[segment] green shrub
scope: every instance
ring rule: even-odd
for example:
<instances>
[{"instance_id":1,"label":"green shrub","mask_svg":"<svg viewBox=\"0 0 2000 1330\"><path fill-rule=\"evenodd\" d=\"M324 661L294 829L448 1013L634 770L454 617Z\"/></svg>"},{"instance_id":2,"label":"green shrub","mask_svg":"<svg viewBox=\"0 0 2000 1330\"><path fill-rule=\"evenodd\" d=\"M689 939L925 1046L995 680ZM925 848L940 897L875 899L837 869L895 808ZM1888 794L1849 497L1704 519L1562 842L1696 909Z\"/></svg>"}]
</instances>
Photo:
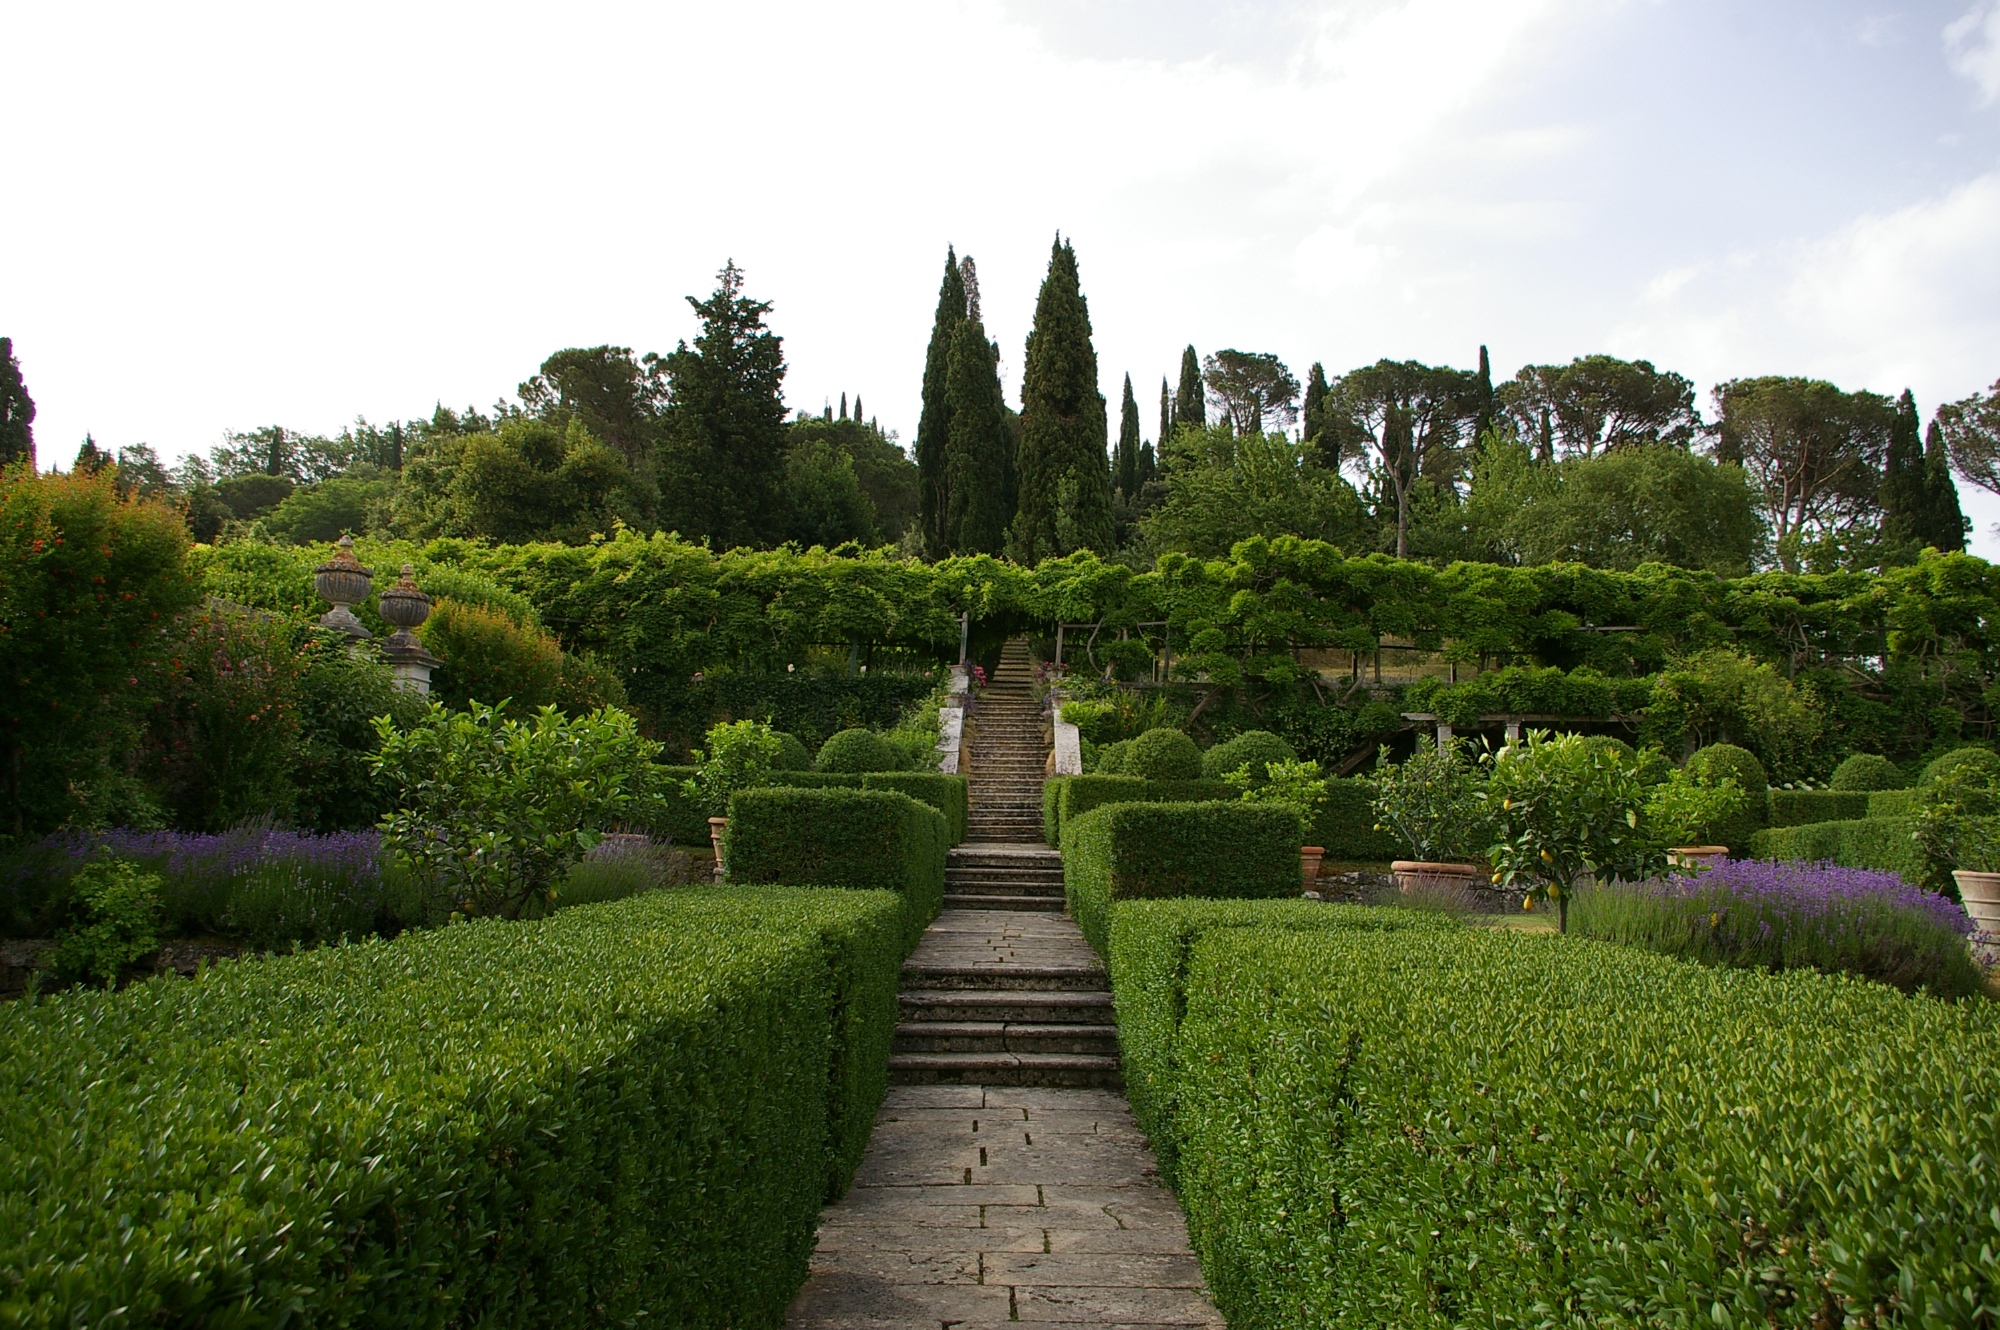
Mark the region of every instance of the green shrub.
<instances>
[{"instance_id":1,"label":"green shrub","mask_svg":"<svg viewBox=\"0 0 2000 1330\"><path fill-rule=\"evenodd\" d=\"M300 678L305 661L296 626L267 616L211 605L195 611L178 623L169 644L159 701L149 721L148 763L169 822L184 829L214 832L257 819L294 820L300 727Z\"/></svg>"},{"instance_id":2,"label":"green shrub","mask_svg":"<svg viewBox=\"0 0 2000 1330\"><path fill-rule=\"evenodd\" d=\"M1913 817L1920 806L1919 792L1913 789L1875 791L1869 794L1866 816L1871 818L1902 817Z\"/></svg>"},{"instance_id":3,"label":"green shrub","mask_svg":"<svg viewBox=\"0 0 2000 1330\"><path fill-rule=\"evenodd\" d=\"M698 802L706 817L725 816L730 799L736 791L769 784L783 753L782 741L767 723L750 719L713 725L704 736L704 746L693 751L698 774L685 792Z\"/></svg>"},{"instance_id":4,"label":"green shrub","mask_svg":"<svg viewBox=\"0 0 2000 1330\"><path fill-rule=\"evenodd\" d=\"M1270 931L1378 931L1397 929L1455 930L1463 927L1456 917L1432 911L1275 900L1244 901L1183 898L1178 899L1121 901L1111 910L1106 958L1113 981L1123 1072L1133 1113L1154 1148L1162 1181L1174 1186L1177 1092L1176 1038L1185 1008L1189 953L1204 935L1220 929L1254 929Z\"/></svg>"},{"instance_id":5,"label":"green shrub","mask_svg":"<svg viewBox=\"0 0 2000 1330\"><path fill-rule=\"evenodd\" d=\"M2000 1222L1988 1160L2000 1155L2000 1122L1982 1088L2000 1076L2000 1007L1920 1001L1846 977L1708 969L1613 945L1490 930L1290 933L1219 929L1191 947L1176 1054L1177 1186L1206 1279L1232 1326L1979 1324L2000 1298ZM1533 995L1533 1016L1495 993Z\"/></svg>"},{"instance_id":6,"label":"green shrub","mask_svg":"<svg viewBox=\"0 0 2000 1330\"><path fill-rule=\"evenodd\" d=\"M292 762L298 823L324 833L374 826L389 809L390 792L376 776L372 761L381 743L373 718L387 714L400 729L420 722L428 706L422 695L397 689L392 672L382 660L356 658L345 635L319 629L309 634L302 655L304 667L298 678L298 739Z\"/></svg>"},{"instance_id":7,"label":"green shrub","mask_svg":"<svg viewBox=\"0 0 2000 1330\"><path fill-rule=\"evenodd\" d=\"M880 736L866 729L850 728L830 736L821 748L815 763L815 770L827 773L851 773L878 772L896 769L896 757Z\"/></svg>"},{"instance_id":8,"label":"green shrub","mask_svg":"<svg viewBox=\"0 0 2000 1330\"><path fill-rule=\"evenodd\" d=\"M527 720L510 719L494 707L476 703L470 712L450 712L433 703L421 724L399 731L386 716L376 721L382 740L376 768L397 794L397 809L382 821L384 853L412 877L418 888L463 915L538 913L552 906L557 885L600 835L629 818L643 821L652 798L658 746L640 736L632 717L612 710L570 721L548 706Z\"/></svg>"},{"instance_id":9,"label":"green shrub","mask_svg":"<svg viewBox=\"0 0 2000 1330\"><path fill-rule=\"evenodd\" d=\"M1989 749L1977 747L1965 747L1948 752L1932 760L1923 768L1917 783L1919 787L1935 784L1942 775L1961 767L1971 766L2000 779L2000 755Z\"/></svg>"},{"instance_id":10,"label":"green shrub","mask_svg":"<svg viewBox=\"0 0 2000 1330\"><path fill-rule=\"evenodd\" d=\"M821 1203L838 1190L879 1100L895 1013L899 906L886 895L765 890L656 893L530 923L487 921L210 969L199 981L158 980L115 994L86 992L0 1008L0 1266L9 1271L9 1319L25 1324L370 1324L427 1327L595 1322L720 1327L777 1324L806 1271Z\"/></svg>"},{"instance_id":11,"label":"green shrub","mask_svg":"<svg viewBox=\"0 0 2000 1330\"><path fill-rule=\"evenodd\" d=\"M1174 781L1189 781L1201 779L1203 774L1202 756L1193 739L1180 730L1161 727L1148 730L1134 739L1125 759L1124 768L1126 774L1145 780Z\"/></svg>"},{"instance_id":12,"label":"green shrub","mask_svg":"<svg viewBox=\"0 0 2000 1330\"><path fill-rule=\"evenodd\" d=\"M1102 747L1099 751L1095 765L1087 770L1101 774L1122 774L1131 744L1131 740L1119 740Z\"/></svg>"},{"instance_id":13,"label":"green shrub","mask_svg":"<svg viewBox=\"0 0 2000 1330\"><path fill-rule=\"evenodd\" d=\"M809 771L812 767L812 756L801 739L789 732L775 732L780 745L773 769L780 771Z\"/></svg>"},{"instance_id":14,"label":"green shrub","mask_svg":"<svg viewBox=\"0 0 2000 1330\"><path fill-rule=\"evenodd\" d=\"M1926 860L1914 841L1914 821L1906 817L1871 817L1862 819L1830 821L1767 829L1753 834L1749 848L1752 855L1762 859L1828 861L1845 866L1895 872L1917 886L1926 881Z\"/></svg>"},{"instance_id":15,"label":"green shrub","mask_svg":"<svg viewBox=\"0 0 2000 1330\"><path fill-rule=\"evenodd\" d=\"M1249 730L1215 746L1202 755L1201 776L1209 780L1222 780L1246 764L1250 766L1250 776L1253 783L1261 783L1266 777L1266 769L1270 763L1296 759L1298 755L1290 743L1269 731Z\"/></svg>"},{"instance_id":16,"label":"green shrub","mask_svg":"<svg viewBox=\"0 0 2000 1330\"><path fill-rule=\"evenodd\" d=\"M1374 804L1376 795L1374 782L1365 779L1329 779L1325 795L1307 832L1309 843L1324 847L1329 862L1376 863L1411 857L1415 852L1392 828L1379 829Z\"/></svg>"},{"instance_id":17,"label":"green shrub","mask_svg":"<svg viewBox=\"0 0 2000 1330\"><path fill-rule=\"evenodd\" d=\"M124 969L158 950L163 882L159 876L142 872L131 862L112 858L107 853L77 871L67 884L65 910L70 922L55 934L51 963L59 980L70 983L93 979L112 987Z\"/></svg>"},{"instance_id":18,"label":"green shrub","mask_svg":"<svg viewBox=\"0 0 2000 1330\"><path fill-rule=\"evenodd\" d=\"M1060 845L1061 831L1067 820L1111 802L1188 802L1238 799L1240 791L1224 782L1192 781L1148 781L1132 776L1079 776L1052 779L1044 785L1044 819L1045 839L1052 848Z\"/></svg>"},{"instance_id":19,"label":"green shrub","mask_svg":"<svg viewBox=\"0 0 2000 1330\"><path fill-rule=\"evenodd\" d=\"M1741 813L1720 823L1711 830L1718 843L1728 846L1735 854L1742 855L1747 851L1752 835L1765 826L1768 815L1768 779L1760 760L1746 749L1730 744L1713 744L1699 750L1687 759L1685 768L1698 784L1715 785L1732 778L1746 795L1746 806Z\"/></svg>"},{"instance_id":20,"label":"green shrub","mask_svg":"<svg viewBox=\"0 0 2000 1330\"><path fill-rule=\"evenodd\" d=\"M1556 900L1560 928L1566 929L1569 904L1579 884L1593 876L1600 880L1640 878L1665 869L1664 844L1643 813L1660 788L1641 785L1636 758L1576 736L1530 731L1524 743L1510 743L1495 755L1481 797L1493 838L1490 854L1495 885L1522 891L1528 903L1540 896Z\"/></svg>"},{"instance_id":21,"label":"green shrub","mask_svg":"<svg viewBox=\"0 0 2000 1330\"><path fill-rule=\"evenodd\" d=\"M1863 788L1851 787L1846 789L1814 790L1795 790L1773 789L1768 792L1770 828L1780 828L1804 825L1816 822L1859 819L1869 816L1871 794Z\"/></svg>"},{"instance_id":22,"label":"green shrub","mask_svg":"<svg viewBox=\"0 0 2000 1330\"><path fill-rule=\"evenodd\" d=\"M732 798L723 845L727 876L735 882L897 891L905 903L906 946L911 949L941 907L948 846L946 817L936 809L894 790L770 788L740 791Z\"/></svg>"},{"instance_id":23,"label":"green shrub","mask_svg":"<svg viewBox=\"0 0 2000 1330\"><path fill-rule=\"evenodd\" d=\"M1836 768L1829 782L1832 791L1851 792L1867 792L1905 788L1909 783L1907 777L1895 764L1885 757L1866 753L1856 753L1843 760Z\"/></svg>"},{"instance_id":24,"label":"green shrub","mask_svg":"<svg viewBox=\"0 0 2000 1330\"><path fill-rule=\"evenodd\" d=\"M500 611L446 599L439 601L418 632L424 646L443 661L434 675L433 692L446 705L459 709L477 701L495 705L506 701L516 713L531 712L556 701L563 679L563 655L554 638L540 628L520 625Z\"/></svg>"},{"instance_id":25,"label":"green shrub","mask_svg":"<svg viewBox=\"0 0 2000 1330\"><path fill-rule=\"evenodd\" d=\"M699 768L693 766L657 765L653 773L653 784L658 792L658 799L650 820L633 819L633 823L657 837L663 837L676 844L693 848L708 844L707 811L700 797L689 790L689 784L698 782Z\"/></svg>"},{"instance_id":26,"label":"green shrub","mask_svg":"<svg viewBox=\"0 0 2000 1330\"><path fill-rule=\"evenodd\" d=\"M1465 861L1480 855L1492 839L1486 805L1479 795L1483 785L1481 773L1460 740L1432 743L1419 736L1414 753L1402 764L1389 764L1386 745L1381 750L1375 780L1375 811L1381 821L1410 846L1416 858L1423 861Z\"/></svg>"},{"instance_id":27,"label":"green shrub","mask_svg":"<svg viewBox=\"0 0 2000 1330\"><path fill-rule=\"evenodd\" d=\"M937 809L946 816L949 845L962 844L969 828L969 781L966 777L933 772L906 772L832 773L808 771L779 771L770 774L765 783L770 788L834 788L895 790Z\"/></svg>"},{"instance_id":28,"label":"green shrub","mask_svg":"<svg viewBox=\"0 0 2000 1330\"><path fill-rule=\"evenodd\" d=\"M1108 947L1109 913L1113 901L1170 897L1233 899L1297 898L1302 890L1300 823L1289 810L1264 804L1205 803L1116 803L1065 822L1062 847L1065 888L1069 909L1088 941L1102 955Z\"/></svg>"},{"instance_id":29,"label":"green shrub","mask_svg":"<svg viewBox=\"0 0 2000 1330\"><path fill-rule=\"evenodd\" d=\"M620 677L613 669L591 655L564 653L560 658L554 704L568 716L580 716L609 707L624 710L629 708L629 699Z\"/></svg>"}]
</instances>

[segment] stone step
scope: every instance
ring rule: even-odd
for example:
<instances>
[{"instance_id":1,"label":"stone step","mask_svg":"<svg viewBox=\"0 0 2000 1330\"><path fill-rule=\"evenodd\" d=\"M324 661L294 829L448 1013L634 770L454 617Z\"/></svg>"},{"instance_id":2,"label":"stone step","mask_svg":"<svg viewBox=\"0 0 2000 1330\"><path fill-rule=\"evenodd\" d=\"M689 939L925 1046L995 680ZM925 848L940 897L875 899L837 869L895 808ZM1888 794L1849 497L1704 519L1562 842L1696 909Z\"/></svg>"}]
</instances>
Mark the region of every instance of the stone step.
<instances>
[{"instance_id":1,"label":"stone step","mask_svg":"<svg viewBox=\"0 0 2000 1330\"><path fill-rule=\"evenodd\" d=\"M1119 1051L1115 1024L1037 1023L974 1020L970 1021L908 1021L897 1024L893 1052L901 1054L951 1052L976 1053L1059 1053L1115 1056Z\"/></svg>"},{"instance_id":2,"label":"stone step","mask_svg":"<svg viewBox=\"0 0 2000 1330\"><path fill-rule=\"evenodd\" d=\"M901 971L902 988L927 989L1010 991L1109 991L1109 980L1101 965L1004 963L973 965L905 962Z\"/></svg>"},{"instance_id":3,"label":"stone step","mask_svg":"<svg viewBox=\"0 0 2000 1330\"><path fill-rule=\"evenodd\" d=\"M905 990L897 996L903 1020L1024 1022L1034 1024L1108 1024L1113 1022L1113 997L1108 991Z\"/></svg>"},{"instance_id":4,"label":"stone step","mask_svg":"<svg viewBox=\"0 0 2000 1330\"><path fill-rule=\"evenodd\" d=\"M893 1084L962 1084L994 1086L1123 1088L1118 1058L1111 1056L1055 1053L915 1053L893 1055L889 1064Z\"/></svg>"},{"instance_id":5,"label":"stone step","mask_svg":"<svg viewBox=\"0 0 2000 1330\"><path fill-rule=\"evenodd\" d=\"M1001 868L1061 872L1061 861L1059 852L1051 848L1024 850L1004 849L966 844L949 850L948 865L955 867Z\"/></svg>"},{"instance_id":6,"label":"stone step","mask_svg":"<svg viewBox=\"0 0 2000 1330\"><path fill-rule=\"evenodd\" d=\"M1043 888L1060 889L1065 881L1061 873L1027 869L1011 871L1000 869L955 866L947 870L946 887L972 891L987 888L1009 891L1017 889Z\"/></svg>"},{"instance_id":7,"label":"stone step","mask_svg":"<svg viewBox=\"0 0 2000 1330\"><path fill-rule=\"evenodd\" d=\"M957 893L947 890L942 899L945 908L999 910L1060 913L1066 908L1065 897L1060 894L1038 896L1020 895L974 895Z\"/></svg>"},{"instance_id":8,"label":"stone step","mask_svg":"<svg viewBox=\"0 0 2000 1330\"><path fill-rule=\"evenodd\" d=\"M993 896L1026 897L1060 895L1065 885L1060 881L1035 880L1023 881L989 880L964 881L947 878L945 888L947 892L971 896Z\"/></svg>"}]
</instances>

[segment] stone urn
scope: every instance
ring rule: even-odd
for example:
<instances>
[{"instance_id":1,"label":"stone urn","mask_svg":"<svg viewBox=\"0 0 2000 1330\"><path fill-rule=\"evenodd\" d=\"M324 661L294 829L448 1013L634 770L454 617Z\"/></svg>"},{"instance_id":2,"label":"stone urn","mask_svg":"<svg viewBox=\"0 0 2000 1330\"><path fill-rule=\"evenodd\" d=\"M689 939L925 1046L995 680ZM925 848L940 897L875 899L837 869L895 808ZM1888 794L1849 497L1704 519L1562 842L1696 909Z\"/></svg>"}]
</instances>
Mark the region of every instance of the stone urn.
<instances>
[{"instance_id":1,"label":"stone urn","mask_svg":"<svg viewBox=\"0 0 2000 1330\"><path fill-rule=\"evenodd\" d=\"M1301 851L1301 859L1303 886L1308 890L1312 889L1316 883L1325 854L1324 846L1302 846Z\"/></svg>"},{"instance_id":2,"label":"stone urn","mask_svg":"<svg viewBox=\"0 0 2000 1330\"><path fill-rule=\"evenodd\" d=\"M716 880L721 881L724 875L724 853L723 838L728 822L727 816L707 818L715 863L714 873Z\"/></svg>"},{"instance_id":3,"label":"stone urn","mask_svg":"<svg viewBox=\"0 0 2000 1330\"><path fill-rule=\"evenodd\" d=\"M1693 873L1698 873L1712 868L1728 857L1729 851L1727 846L1681 846L1667 849L1671 866Z\"/></svg>"},{"instance_id":4,"label":"stone urn","mask_svg":"<svg viewBox=\"0 0 2000 1330\"><path fill-rule=\"evenodd\" d=\"M1406 896L1429 889L1470 892L1484 885L1490 874L1488 869L1481 865L1461 863L1398 860L1391 863L1391 871L1399 891Z\"/></svg>"},{"instance_id":5,"label":"stone urn","mask_svg":"<svg viewBox=\"0 0 2000 1330\"><path fill-rule=\"evenodd\" d=\"M371 639L372 635L352 612L352 606L364 602L372 590L372 573L354 556L352 536L343 534L332 557L314 569L314 586L319 596L333 607L319 621L322 626L344 632L358 639Z\"/></svg>"},{"instance_id":6,"label":"stone urn","mask_svg":"<svg viewBox=\"0 0 2000 1330\"><path fill-rule=\"evenodd\" d=\"M1988 872L1954 869L1953 876L1958 887L1963 907L1980 933L2000 935L2000 872Z\"/></svg>"},{"instance_id":7,"label":"stone urn","mask_svg":"<svg viewBox=\"0 0 2000 1330\"><path fill-rule=\"evenodd\" d=\"M383 643L383 654L389 662L399 690L428 695L433 670L443 662L424 648L412 631L428 620L433 600L415 584L413 566L405 563L398 582L380 594L377 611L396 629Z\"/></svg>"}]
</instances>

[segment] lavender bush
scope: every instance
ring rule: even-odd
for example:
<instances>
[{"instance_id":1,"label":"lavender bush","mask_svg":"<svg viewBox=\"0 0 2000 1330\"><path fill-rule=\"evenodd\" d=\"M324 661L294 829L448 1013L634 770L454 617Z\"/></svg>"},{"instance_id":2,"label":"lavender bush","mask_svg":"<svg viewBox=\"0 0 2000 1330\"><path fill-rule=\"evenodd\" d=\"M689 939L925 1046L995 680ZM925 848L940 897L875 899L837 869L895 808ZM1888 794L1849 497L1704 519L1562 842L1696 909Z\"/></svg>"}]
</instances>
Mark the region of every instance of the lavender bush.
<instances>
[{"instance_id":1,"label":"lavender bush","mask_svg":"<svg viewBox=\"0 0 2000 1330\"><path fill-rule=\"evenodd\" d=\"M1973 925L1960 906L1937 894L1910 885L1896 874L1820 863L1725 860L1704 873L1595 887L1580 894L1571 910L1571 931L1712 965L1777 970L1797 968L1858 975L1911 993L1921 990L1952 999L1983 991L1983 977L1966 944Z\"/></svg>"},{"instance_id":2,"label":"lavender bush","mask_svg":"<svg viewBox=\"0 0 2000 1330\"><path fill-rule=\"evenodd\" d=\"M256 828L212 834L115 831L53 837L12 856L0 885L5 890L9 932L40 932L63 897L70 879L104 849L161 878L162 931L170 935L210 934L239 939L257 947L320 943L399 929L419 921L399 884L384 872L378 833L370 831L318 835Z\"/></svg>"}]
</instances>

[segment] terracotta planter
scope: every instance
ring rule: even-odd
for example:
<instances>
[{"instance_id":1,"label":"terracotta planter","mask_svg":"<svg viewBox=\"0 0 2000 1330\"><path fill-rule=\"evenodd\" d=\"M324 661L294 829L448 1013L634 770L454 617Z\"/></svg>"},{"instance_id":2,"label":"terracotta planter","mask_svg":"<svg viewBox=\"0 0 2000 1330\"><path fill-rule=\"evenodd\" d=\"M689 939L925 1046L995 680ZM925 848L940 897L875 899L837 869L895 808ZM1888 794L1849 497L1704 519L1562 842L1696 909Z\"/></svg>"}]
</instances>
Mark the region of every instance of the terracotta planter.
<instances>
[{"instance_id":1,"label":"terracotta planter","mask_svg":"<svg viewBox=\"0 0 2000 1330\"><path fill-rule=\"evenodd\" d=\"M1460 863L1413 861L1393 861L1390 867L1399 890L1406 895L1425 888L1475 889L1485 884L1491 871L1482 865Z\"/></svg>"},{"instance_id":2,"label":"terracotta planter","mask_svg":"<svg viewBox=\"0 0 2000 1330\"><path fill-rule=\"evenodd\" d=\"M1302 875L1304 888L1310 890L1316 882L1325 853L1324 847L1312 846L1303 846L1301 850Z\"/></svg>"},{"instance_id":3,"label":"terracotta planter","mask_svg":"<svg viewBox=\"0 0 2000 1330\"><path fill-rule=\"evenodd\" d=\"M1954 870L1953 875L1958 887L1963 907L1974 922L1976 928L1983 933L2000 934L2000 872L1982 872L1966 870Z\"/></svg>"},{"instance_id":4,"label":"terracotta planter","mask_svg":"<svg viewBox=\"0 0 2000 1330\"><path fill-rule=\"evenodd\" d=\"M715 875L719 881L724 872L723 850L723 834L728 822L728 817L709 817L708 822L715 863Z\"/></svg>"},{"instance_id":5,"label":"terracotta planter","mask_svg":"<svg viewBox=\"0 0 2000 1330\"><path fill-rule=\"evenodd\" d=\"M1670 863L1675 867L1696 871L1701 871L1713 867L1729 855L1728 846L1684 846L1669 848Z\"/></svg>"}]
</instances>

